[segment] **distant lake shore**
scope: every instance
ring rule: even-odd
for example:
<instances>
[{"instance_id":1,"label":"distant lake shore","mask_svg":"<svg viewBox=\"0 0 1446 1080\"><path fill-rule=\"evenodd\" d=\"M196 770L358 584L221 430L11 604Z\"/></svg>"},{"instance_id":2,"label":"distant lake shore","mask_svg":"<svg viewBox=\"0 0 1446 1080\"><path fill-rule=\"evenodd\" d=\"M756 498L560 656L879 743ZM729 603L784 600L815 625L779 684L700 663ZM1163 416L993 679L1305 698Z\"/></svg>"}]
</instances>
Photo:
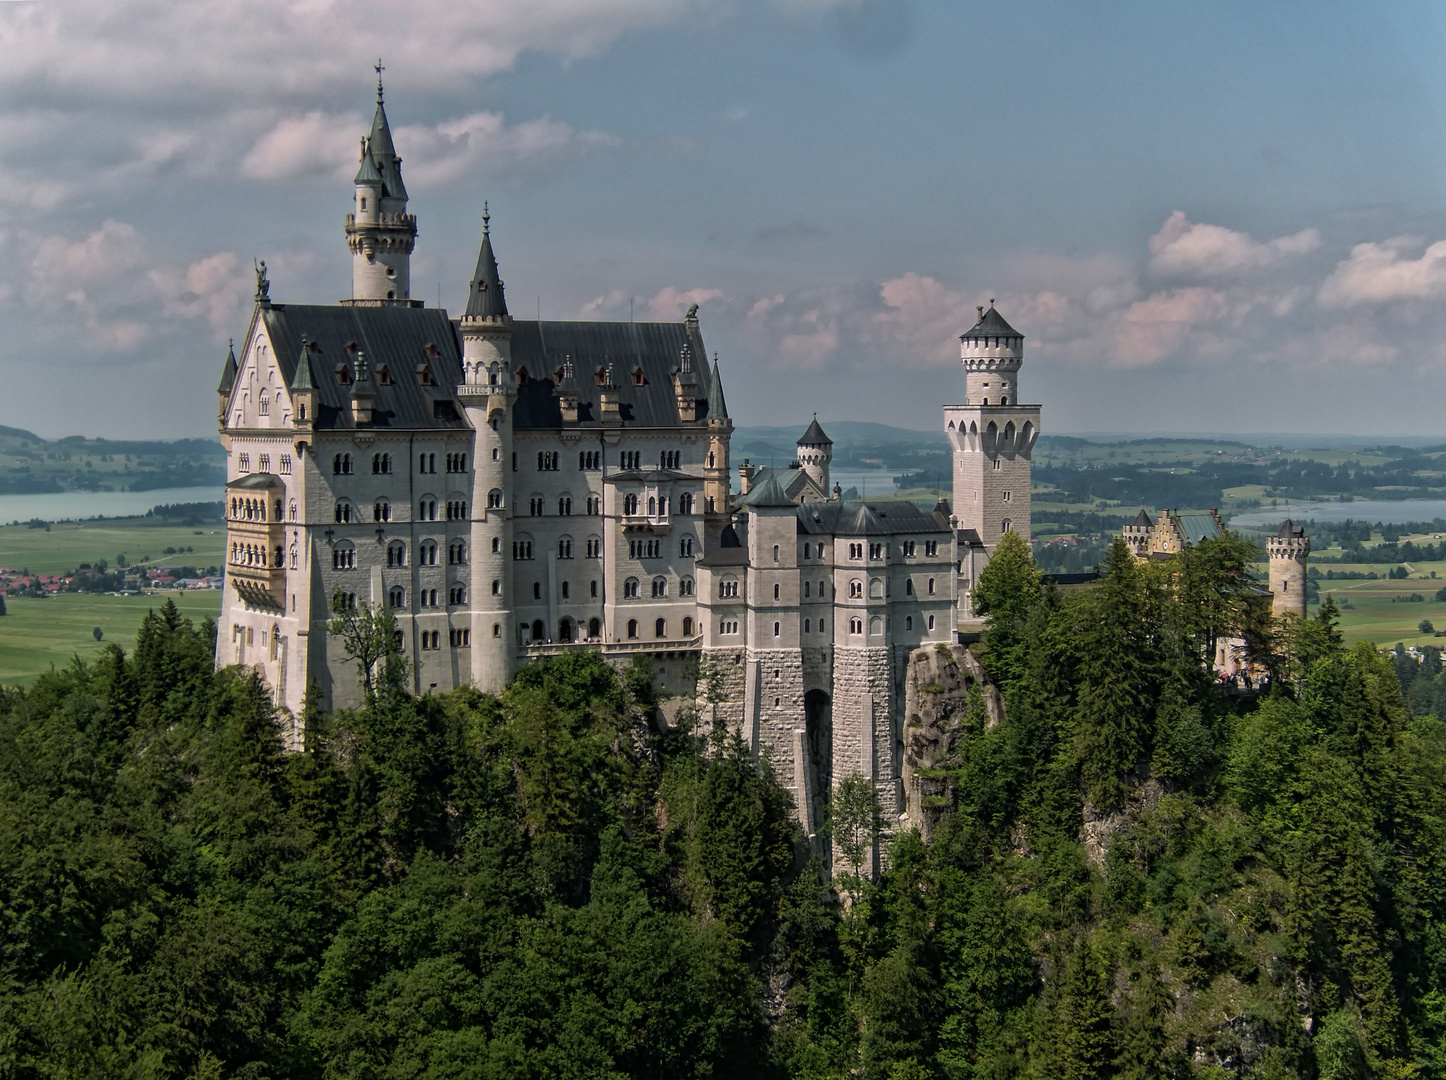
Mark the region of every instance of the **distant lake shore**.
<instances>
[{"instance_id":1,"label":"distant lake shore","mask_svg":"<svg viewBox=\"0 0 1446 1080\"><path fill-rule=\"evenodd\" d=\"M1276 525L1288 518L1297 523L1305 523L1313 520L1325 522L1341 522L1347 520L1400 524L1411 522L1429 522L1439 518L1446 519L1446 499L1411 499L1407 500L1357 500L1349 502L1317 502L1254 510L1229 517L1228 523L1231 528L1258 529Z\"/></svg>"},{"instance_id":2,"label":"distant lake shore","mask_svg":"<svg viewBox=\"0 0 1446 1080\"><path fill-rule=\"evenodd\" d=\"M0 495L0 524L23 523L37 518L49 521L66 521L85 520L100 517L123 517L143 515L154 506L168 504L224 501L224 489L218 486L167 488L145 491L123 492L106 491L98 492L78 491L46 494Z\"/></svg>"}]
</instances>

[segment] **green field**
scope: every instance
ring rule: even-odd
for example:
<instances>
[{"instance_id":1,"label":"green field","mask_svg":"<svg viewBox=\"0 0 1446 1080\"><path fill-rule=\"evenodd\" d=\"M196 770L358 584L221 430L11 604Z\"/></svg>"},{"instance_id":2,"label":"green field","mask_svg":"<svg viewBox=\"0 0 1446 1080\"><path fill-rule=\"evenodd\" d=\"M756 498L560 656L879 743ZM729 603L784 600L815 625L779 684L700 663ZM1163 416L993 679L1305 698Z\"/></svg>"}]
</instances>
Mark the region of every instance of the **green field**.
<instances>
[{"instance_id":1,"label":"green field","mask_svg":"<svg viewBox=\"0 0 1446 1080\"><path fill-rule=\"evenodd\" d=\"M1437 602L1434 598L1436 591L1446 585L1446 563L1415 563L1413 577L1403 580L1386 580L1383 575L1391 567L1374 564L1345 565L1329 567L1334 570L1376 572L1383 576L1376 580L1343 581L1318 579L1321 596L1330 593L1339 605L1347 601L1351 606L1342 610L1340 625L1348 641L1367 641L1380 646L1390 646L1400 641L1408 645L1434 645L1446 647L1446 640L1419 633L1417 627L1422 619L1430 619L1437 629L1446 630L1446 602ZM1425 597L1424 602L1401 602L1414 593ZM1434 580L1428 576L1432 569L1439 575Z\"/></svg>"},{"instance_id":2,"label":"green field","mask_svg":"<svg viewBox=\"0 0 1446 1080\"><path fill-rule=\"evenodd\" d=\"M206 616L218 617L222 593L217 589L135 597L82 594L63 594L43 599L16 597L7 601L7 614L0 618L0 685L28 684L53 665L63 668L75 654L88 661L93 660L107 643L116 642L129 652L134 648L136 633L147 611L160 608L168 597L175 601L182 614L198 622ZM97 643L92 632L99 625L104 637Z\"/></svg>"},{"instance_id":3,"label":"green field","mask_svg":"<svg viewBox=\"0 0 1446 1080\"><path fill-rule=\"evenodd\" d=\"M204 567L222 565L225 546L225 528L219 523L197 527L146 523L153 519L135 518L73 523L55 523L47 530L18 525L0 527L0 567L27 569L32 573L57 574L75 570L81 564L104 559L114 569L118 554L124 554L131 565L139 565L148 557L152 564L180 564ZM195 549L192 553L163 555L165 547Z\"/></svg>"}]
</instances>

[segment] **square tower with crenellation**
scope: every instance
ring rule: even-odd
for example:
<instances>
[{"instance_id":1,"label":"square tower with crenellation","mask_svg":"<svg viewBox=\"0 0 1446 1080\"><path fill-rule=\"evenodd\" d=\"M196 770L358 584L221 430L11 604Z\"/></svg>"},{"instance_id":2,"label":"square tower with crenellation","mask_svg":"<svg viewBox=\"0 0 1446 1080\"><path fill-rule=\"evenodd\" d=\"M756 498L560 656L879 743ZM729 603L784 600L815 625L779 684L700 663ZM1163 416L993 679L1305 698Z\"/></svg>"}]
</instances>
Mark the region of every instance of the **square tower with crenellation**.
<instances>
[{"instance_id":1,"label":"square tower with crenellation","mask_svg":"<svg viewBox=\"0 0 1446 1080\"><path fill-rule=\"evenodd\" d=\"M960 530L973 530L989 556L1005 532L1015 531L1027 540L1030 532L1031 453L1039 433L1041 406L1020 403L1016 381L1023 358L1023 335L1010 326L991 304L987 311L980 307L978 322L961 337L961 359L966 375L964 404L945 406L945 427L953 452L953 510ZM968 592L973 582L961 580L961 588Z\"/></svg>"}]
</instances>

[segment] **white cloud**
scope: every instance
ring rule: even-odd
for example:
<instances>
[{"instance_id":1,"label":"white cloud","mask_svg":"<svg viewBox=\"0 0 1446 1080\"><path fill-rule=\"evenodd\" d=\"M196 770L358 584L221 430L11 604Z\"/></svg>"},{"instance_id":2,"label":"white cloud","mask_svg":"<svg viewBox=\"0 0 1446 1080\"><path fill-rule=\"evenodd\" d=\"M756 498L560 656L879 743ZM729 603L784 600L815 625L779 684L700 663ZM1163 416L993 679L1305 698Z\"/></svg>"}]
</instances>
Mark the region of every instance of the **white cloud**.
<instances>
[{"instance_id":1,"label":"white cloud","mask_svg":"<svg viewBox=\"0 0 1446 1080\"><path fill-rule=\"evenodd\" d=\"M1438 298L1446 294L1446 241L1439 241L1421 250L1423 241L1409 237L1399 237L1377 243L1370 242L1354 245L1348 259L1341 261L1321 286L1317 296L1318 302L1326 307ZM1417 251L1422 252L1415 258L1406 257Z\"/></svg>"},{"instance_id":2,"label":"white cloud","mask_svg":"<svg viewBox=\"0 0 1446 1080\"><path fill-rule=\"evenodd\" d=\"M354 176L359 157L360 137L367 129L367 124L359 113L331 114L320 111L310 111L301 116L284 118L258 139L242 159L241 168L244 175L265 180L280 180L308 176L321 176L341 180Z\"/></svg>"},{"instance_id":3,"label":"white cloud","mask_svg":"<svg viewBox=\"0 0 1446 1080\"><path fill-rule=\"evenodd\" d=\"M580 131L546 116L510 126L499 112L479 112L435 125L413 125L393 128L394 141L404 153L403 177L409 189L439 188L467 176L516 178L619 143L618 137L599 131ZM261 179L280 180L317 175L332 180L349 180L356 171L360 150L359 137L370 125L359 113L331 114L313 110L301 116L284 118L258 139L241 162L243 174Z\"/></svg>"},{"instance_id":4,"label":"white cloud","mask_svg":"<svg viewBox=\"0 0 1446 1080\"><path fill-rule=\"evenodd\" d=\"M1107 331L1111 346L1106 363L1116 367L1139 367L1153 364L1179 351L1192 331L1202 323L1224 319L1229 309L1226 296L1219 291L1197 287L1190 287L1157 294L1134 303L1114 316Z\"/></svg>"},{"instance_id":5,"label":"white cloud","mask_svg":"<svg viewBox=\"0 0 1446 1080\"><path fill-rule=\"evenodd\" d=\"M238 256L232 252L221 252L193 262L182 273L161 268L150 271L148 278L160 298L164 315L183 318L204 318L215 333L219 334L240 322L251 293L252 277L249 267L243 267Z\"/></svg>"},{"instance_id":6,"label":"white cloud","mask_svg":"<svg viewBox=\"0 0 1446 1080\"><path fill-rule=\"evenodd\" d=\"M1267 267L1293 257L1309 253L1319 247L1321 240L1318 230L1308 229L1263 243L1257 243L1247 234L1216 225L1189 222L1184 213L1176 210L1149 241L1151 254L1150 269L1161 276L1219 277Z\"/></svg>"}]
</instances>

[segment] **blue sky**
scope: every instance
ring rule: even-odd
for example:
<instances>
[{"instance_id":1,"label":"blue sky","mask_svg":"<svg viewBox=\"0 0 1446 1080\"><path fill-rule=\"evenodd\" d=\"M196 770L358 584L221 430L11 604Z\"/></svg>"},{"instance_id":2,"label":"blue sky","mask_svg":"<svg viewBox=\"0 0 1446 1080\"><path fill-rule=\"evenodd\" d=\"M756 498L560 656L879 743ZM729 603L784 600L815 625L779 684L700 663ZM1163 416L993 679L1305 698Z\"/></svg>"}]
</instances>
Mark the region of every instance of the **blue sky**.
<instances>
[{"instance_id":1,"label":"blue sky","mask_svg":"<svg viewBox=\"0 0 1446 1080\"><path fill-rule=\"evenodd\" d=\"M1021 389L1045 405L1045 431L1200 431L1430 434L1438 429L1446 350L1446 100L1440 68L1446 25L1441 4L930 3L923 0L535 0L527 5L256 0L246 4L0 2L0 422L51 434L194 435L213 431L214 385L227 338L245 332L253 256L269 260L275 299L325 303L350 291L342 228L357 140L371 112L373 56L384 56L389 112L420 229L413 294L456 310L474 256L485 197L514 314L570 318L669 318L700 301L705 339L720 354L732 412L743 425L867 418L926 430L961 389L956 340L990 296L1029 341Z\"/></svg>"}]
</instances>

